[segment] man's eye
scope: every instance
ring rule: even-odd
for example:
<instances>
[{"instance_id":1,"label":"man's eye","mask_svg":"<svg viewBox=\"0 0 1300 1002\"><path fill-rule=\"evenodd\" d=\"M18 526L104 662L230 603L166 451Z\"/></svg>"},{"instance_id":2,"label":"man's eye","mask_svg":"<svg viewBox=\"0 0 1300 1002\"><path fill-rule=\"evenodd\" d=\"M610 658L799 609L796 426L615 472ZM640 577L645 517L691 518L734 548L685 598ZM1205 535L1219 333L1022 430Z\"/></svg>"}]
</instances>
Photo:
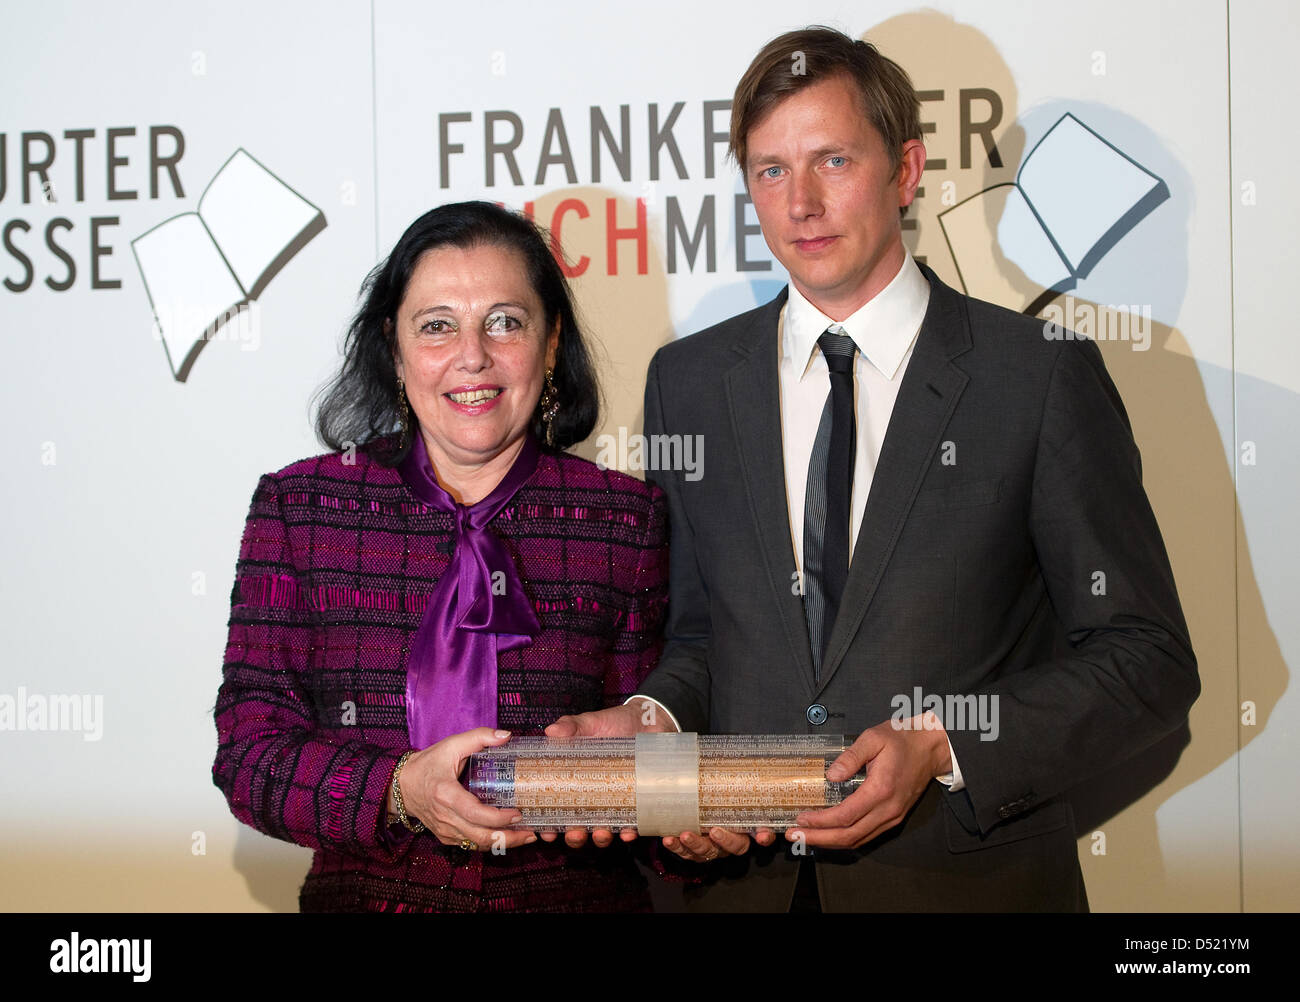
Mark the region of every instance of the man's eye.
<instances>
[{"instance_id":1,"label":"man's eye","mask_svg":"<svg viewBox=\"0 0 1300 1002\"><path fill-rule=\"evenodd\" d=\"M828 157L827 164L832 167L841 167L847 162L845 157L839 155Z\"/></svg>"},{"instance_id":2,"label":"man's eye","mask_svg":"<svg viewBox=\"0 0 1300 1002\"><path fill-rule=\"evenodd\" d=\"M768 178L775 178L779 176L781 168L778 166L771 166L766 168L765 168L760 172L760 176Z\"/></svg>"}]
</instances>

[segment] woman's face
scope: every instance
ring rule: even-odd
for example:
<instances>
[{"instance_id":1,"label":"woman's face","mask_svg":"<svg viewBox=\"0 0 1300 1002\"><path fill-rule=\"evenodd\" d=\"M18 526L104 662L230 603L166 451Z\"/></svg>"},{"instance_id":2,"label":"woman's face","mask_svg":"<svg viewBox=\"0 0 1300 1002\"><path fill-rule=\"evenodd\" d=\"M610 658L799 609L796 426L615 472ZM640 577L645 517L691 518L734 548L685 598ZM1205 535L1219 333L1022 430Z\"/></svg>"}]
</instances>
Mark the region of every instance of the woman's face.
<instances>
[{"instance_id":1,"label":"woman's face","mask_svg":"<svg viewBox=\"0 0 1300 1002\"><path fill-rule=\"evenodd\" d=\"M448 246L428 250L418 259L395 317L396 363L435 470L441 473L482 466L507 453L512 457L533 418L543 386L545 369L555 366L559 321L548 331L543 305L530 283L525 262L515 251L494 244L465 249Z\"/></svg>"}]
</instances>

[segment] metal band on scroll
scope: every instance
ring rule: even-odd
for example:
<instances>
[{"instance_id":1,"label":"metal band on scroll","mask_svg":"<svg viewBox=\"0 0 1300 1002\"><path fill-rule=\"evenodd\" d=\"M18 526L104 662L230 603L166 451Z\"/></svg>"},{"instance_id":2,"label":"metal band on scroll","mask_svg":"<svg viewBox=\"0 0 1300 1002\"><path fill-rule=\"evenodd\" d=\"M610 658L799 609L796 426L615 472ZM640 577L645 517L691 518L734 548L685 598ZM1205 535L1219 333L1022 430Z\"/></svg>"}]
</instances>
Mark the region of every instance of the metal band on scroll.
<instances>
[{"instance_id":1,"label":"metal band on scroll","mask_svg":"<svg viewBox=\"0 0 1300 1002\"><path fill-rule=\"evenodd\" d=\"M635 736L636 805L637 831L644 835L679 835L683 832L700 832L699 787L699 753L698 736L694 733L644 733Z\"/></svg>"}]
</instances>

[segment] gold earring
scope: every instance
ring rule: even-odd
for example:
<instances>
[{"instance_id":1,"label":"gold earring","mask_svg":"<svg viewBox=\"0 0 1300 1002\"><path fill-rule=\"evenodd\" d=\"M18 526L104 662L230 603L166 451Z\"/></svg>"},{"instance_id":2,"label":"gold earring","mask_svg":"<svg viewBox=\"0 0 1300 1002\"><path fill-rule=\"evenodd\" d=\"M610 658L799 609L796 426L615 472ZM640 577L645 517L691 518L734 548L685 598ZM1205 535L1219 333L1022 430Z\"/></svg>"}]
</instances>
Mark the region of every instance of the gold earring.
<instances>
[{"instance_id":1,"label":"gold earring","mask_svg":"<svg viewBox=\"0 0 1300 1002\"><path fill-rule=\"evenodd\" d=\"M545 427L547 447L554 447L554 439L553 422L559 411L560 407L558 392L553 381L553 370L548 368L545 372L544 377L545 385L539 402L540 416Z\"/></svg>"},{"instance_id":2,"label":"gold earring","mask_svg":"<svg viewBox=\"0 0 1300 1002\"><path fill-rule=\"evenodd\" d=\"M399 416L401 431L401 439L399 445L399 451L406 448L409 430L409 411L403 378L399 375L397 381L397 391L399 407Z\"/></svg>"}]
</instances>

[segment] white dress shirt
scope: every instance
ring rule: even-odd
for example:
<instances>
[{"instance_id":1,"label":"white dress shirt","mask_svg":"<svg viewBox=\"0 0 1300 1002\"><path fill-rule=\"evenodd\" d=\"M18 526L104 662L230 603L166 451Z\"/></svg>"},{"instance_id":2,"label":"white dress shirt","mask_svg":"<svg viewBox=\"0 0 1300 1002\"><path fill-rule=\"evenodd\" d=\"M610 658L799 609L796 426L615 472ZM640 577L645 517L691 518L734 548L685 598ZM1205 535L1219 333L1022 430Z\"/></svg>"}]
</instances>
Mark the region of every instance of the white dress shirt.
<instances>
[{"instance_id":1,"label":"white dress shirt","mask_svg":"<svg viewBox=\"0 0 1300 1002\"><path fill-rule=\"evenodd\" d=\"M908 255L891 284L837 326L854 340L859 350L854 362L855 458L851 497L850 560L852 556L888 423L929 301L929 284ZM816 434L830 390L829 369L816 341L835 322L816 308L792 284L778 324L778 368L786 494L796 566L802 574L806 481Z\"/></svg>"},{"instance_id":2,"label":"white dress shirt","mask_svg":"<svg viewBox=\"0 0 1300 1002\"><path fill-rule=\"evenodd\" d=\"M889 420L929 302L930 285L910 256L906 254L900 270L883 290L837 326L853 339L859 350L854 362L855 454L849 541L851 559ZM808 469L819 423L830 391L829 369L816 341L835 322L810 303L792 283L778 322L778 374L786 496L796 568L802 575L805 500ZM952 773L937 778L955 791L964 788L954 754ZM680 727L668 708L661 707L679 731ZM639 695L627 700L649 699Z\"/></svg>"}]
</instances>

